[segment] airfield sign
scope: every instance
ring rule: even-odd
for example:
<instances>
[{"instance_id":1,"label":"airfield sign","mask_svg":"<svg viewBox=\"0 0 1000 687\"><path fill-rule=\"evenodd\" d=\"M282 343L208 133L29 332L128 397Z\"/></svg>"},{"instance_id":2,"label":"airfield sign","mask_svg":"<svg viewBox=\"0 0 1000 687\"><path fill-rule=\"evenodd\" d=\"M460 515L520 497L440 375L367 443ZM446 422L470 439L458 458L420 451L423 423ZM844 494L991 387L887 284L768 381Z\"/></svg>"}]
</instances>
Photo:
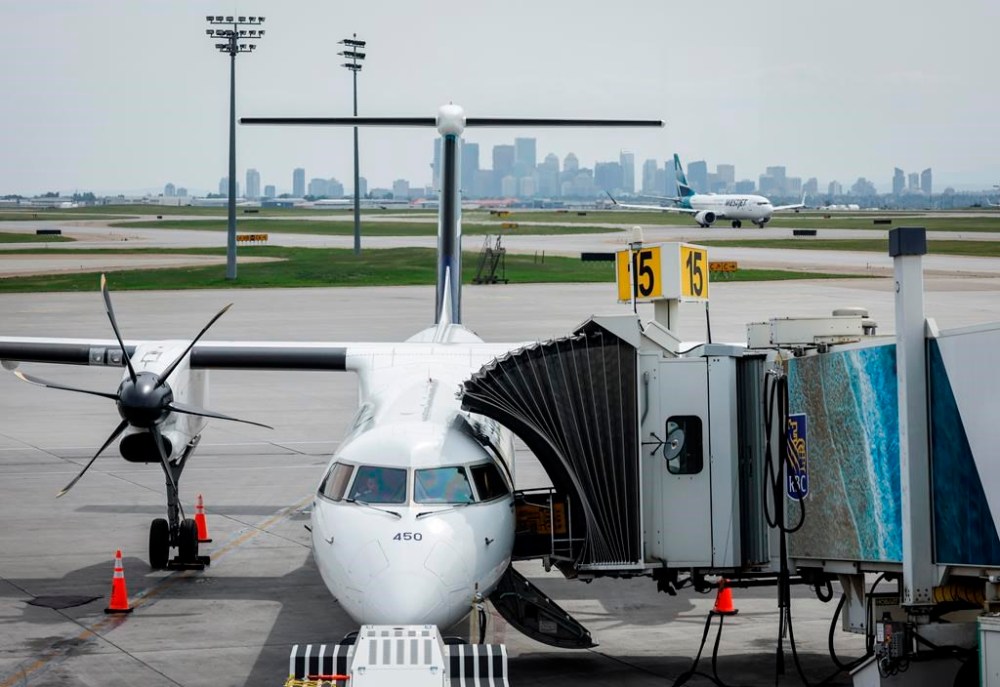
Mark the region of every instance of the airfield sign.
<instances>
[{"instance_id":1,"label":"airfield sign","mask_svg":"<svg viewBox=\"0 0 1000 687\"><path fill-rule=\"evenodd\" d=\"M630 250L619 251L616 255L616 277L619 302L631 302L634 290L635 299L640 302L667 299L689 302L694 301L698 302L707 301L709 296L709 271L708 252L705 247L683 243L667 243L654 245L634 247Z\"/></svg>"}]
</instances>

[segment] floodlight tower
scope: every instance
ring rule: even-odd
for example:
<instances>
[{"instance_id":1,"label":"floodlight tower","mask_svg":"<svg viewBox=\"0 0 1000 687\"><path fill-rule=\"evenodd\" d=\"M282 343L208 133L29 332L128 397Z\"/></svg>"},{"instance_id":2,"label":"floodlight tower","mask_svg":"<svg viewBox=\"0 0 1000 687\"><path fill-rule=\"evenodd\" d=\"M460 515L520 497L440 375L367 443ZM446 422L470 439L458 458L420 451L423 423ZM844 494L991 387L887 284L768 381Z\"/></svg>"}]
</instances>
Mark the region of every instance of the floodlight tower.
<instances>
[{"instance_id":1,"label":"floodlight tower","mask_svg":"<svg viewBox=\"0 0 1000 687\"><path fill-rule=\"evenodd\" d=\"M230 74L230 110L229 153L227 258L226 279L235 280L237 276L236 255L236 173L235 150L235 58L238 53L251 52L258 46L252 42L264 37L264 30L259 28L266 18L261 16L224 16L210 15L205 17L209 24L215 26L224 26L228 28L210 28L205 31L208 36L220 41L214 45L221 53L227 54L231 57Z\"/></svg>"},{"instance_id":2,"label":"floodlight tower","mask_svg":"<svg viewBox=\"0 0 1000 687\"><path fill-rule=\"evenodd\" d=\"M351 71L353 76L353 114L356 118L358 114L357 101L357 76L363 65L358 61L365 59L366 54L361 51L366 45L365 41L357 39L356 33L350 38L346 38L338 42L347 49L337 54L350 60L341 65ZM361 250L360 237L360 203L359 180L359 155L358 128L354 127L353 133L354 137L354 254L359 255Z\"/></svg>"}]
</instances>

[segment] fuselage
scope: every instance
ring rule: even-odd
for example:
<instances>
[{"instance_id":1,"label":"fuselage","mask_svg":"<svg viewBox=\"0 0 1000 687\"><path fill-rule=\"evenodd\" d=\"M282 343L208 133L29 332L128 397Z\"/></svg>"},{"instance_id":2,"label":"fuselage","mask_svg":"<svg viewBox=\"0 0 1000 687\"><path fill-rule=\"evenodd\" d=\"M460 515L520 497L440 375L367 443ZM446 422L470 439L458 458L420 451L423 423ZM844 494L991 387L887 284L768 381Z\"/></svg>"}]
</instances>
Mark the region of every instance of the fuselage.
<instances>
[{"instance_id":1,"label":"fuselage","mask_svg":"<svg viewBox=\"0 0 1000 687\"><path fill-rule=\"evenodd\" d=\"M359 624L434 624L445 629L462 619L472 608L477 595L487 596L510 564L514 536L512 439L509 433L493 421L463 412L457 394L462 382L506 348L487 345L459 325L450 325L444 337L431 328L405 342L348 354L348 367L359 372L360 409L319 485L312 510L312 541L315 558L326 586L348 614Z\"/></svg>"},{"instance_id":2,"label":"fuselage","mask_svg":"<svg viewBox=\"0 0 1000 687\"><path fill-rule=\"evenodd\" d=\"M774 211L772 203L765 197L758 195L730 194L696 194L681 199L680 206L699 211L712 212L716 218L732 220L745 220L757 223L765 223L769 221Z\"/></svg>"}]
</instances>

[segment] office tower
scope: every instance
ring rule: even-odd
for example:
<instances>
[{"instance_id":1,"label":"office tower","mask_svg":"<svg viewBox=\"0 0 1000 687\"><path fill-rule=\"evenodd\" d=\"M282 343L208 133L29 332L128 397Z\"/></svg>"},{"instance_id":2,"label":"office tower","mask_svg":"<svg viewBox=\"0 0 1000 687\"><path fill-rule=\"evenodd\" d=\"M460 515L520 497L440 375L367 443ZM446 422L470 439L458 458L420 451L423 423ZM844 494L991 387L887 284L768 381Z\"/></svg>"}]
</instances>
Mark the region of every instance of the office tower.
<instances>
[{"instance_id":1,"label":"office tower","mask_svg":"<svg viewBox=\"0 0 1000 687\"><path fill-rule=\"evenodd\" d=\"M536 167L537 162L536 149L536 138L514 138L514 175L519 178L532 175Z\"/></svg>"},{"instance_id":2,"label":"office tower","mask_svg":"<svg viewBox=\"0 0 1000 687\"><path fill-rule=\"evenodd\" d=\"M919 173L914 172L908 175L908 186L907 190L911 193L915 193L919 192L920 188L920 178Z\"/></svg>"},{"instance_id":3,"label":"office tower","mask_svg":"<svg viewBox=\"0 0 1000 687\"><path fill-rule=\"evenodd\" d=\"M522 198L533 198L536 194L536 183L533 176L526 176L518 179L518 196Z\"/></svg>"},{"instance_id":4,"label":"office tower","mask_svg":"<svg viewBox=\"0 0 1000 687\"><path fill-rule=\"evenodd\" d=\"M493 147L492 154L493 181L491 187L491 191L490 195L500 195L509 196L513 194L503 194L502 182L504 178L513 175L515 156L515 147L512 145L497 145Z\"/></svg>"},{"instance_id":5,"label":"office tower","mask_svg":"<svg viewBox=\"0 0 1000 687\"><path fill-rule=\"evenodd\" d=\"M735 166L730 164L718 164L716 168L716 177L724 193L725 192L731 192L735 186Z\"/></svg>"},{"instance_id":6,"label":"office tower","mask_svg":"<svg viewBox=\"0 0 1000 687\"><path fill-rule=\"evenodd\" d=\"M932 193L932 168L927 168L921 173L920 182L920 186L921 190L925 195L930 196Z\"/></svg>"},{"instance_id":7,"label":"office tower","mask_svg":"<svg viewBox=\"0 0 1000 687\"><path fill-rule=\"evenodd\" d=\"M537 166L537 194L549 198L560 195L560 169L559 160L557 156L551 153L545 157L544 161Z\"/></svg>"},{"instance_id":8,"label":"office tower","mask_svg":"<svg viewBox=\"0 0 1000 687\"><path fill-rule=\"evenodd\" d=\"M808 179L802 187L802 192L808 196L815 197L818 193L818 182L817 178L813 177Z\"/></svg>"},{"instance_id":9,"label":"office tower","mask_svg":"<svg viewBox=\"0 0 1000 687\"><path fill-rule=\"evenodd\" d=\"M785 184L785 194L791 196L800 196L802 191L802 179L799 177L787 177Z\"/></svg>"},{"instance_id":10,"label":"office tower","mask_svg":"<svg viewBox=\"0 0 1000 687\"><path fill-rule=\"evenodd\" d=\"M305 182L305 172L304 168L296 168L293 172L292 196L300 198L304 196L306 187Z\"/></svg>"},{"instance_id":11,"label":"office tower","mask_svg":"<svg viewBox=\"0 0 1000 687\"><path fill-rule=\"evenodd\" d=\"M260 176L258 171L252 168L247 170L246 175L246 198L254 200L259 199L260 195Z\"/></svg>"},{"instance_id":12,"label":"office tower","mask_svg":"<svg viewBox=\"0 0 1000 687\"><path fill-rule=\"evenodd\" d=\"M363 198L367 197L368 193L368 183L366 177L359 176L358 180L359 190L359 197Z\"/></svg>"},{"instance_id":13,"label":"office tower","mask_svg":"<svg viewBox=\"0 0 1000 687\"><path fill-rule=\"evenodd\" d=\"M441 180L440 176L441 170L442 146L440 137L436 137L434 140L433 160L431 164L432 172L432 184L436 190L441 188Z\"/></svg>"},{"instance_id":14,"label":"office tower","mask_svg":"<svg viewBox=\"0 0 1000 687\"><path fill-rule=\"evenodd\" d=\"M410 185L408 180L404 179L398 179L393 182L392 189L393 197L396 199L408 200L410 196Z\"/></svg>"},{"instance_id":15,"label":"office tower","mask_svg":"<svg viewBox=\"0 0 1000 687\"><path fill-rule=\"evenodd\" d=\"M771 174L764 174L759 177L758 183L759 193L766 196L779 195L783 195L784 179L779 180Z\"/></svg>"},{"instance_id":16,"label":"office tower","mask_svg":"<svg viewBox=\"0 0 1000 687\"><path fill-rule=\"evenodd\" d=\"M689 162L687 169L687 180L690 187L697 193L703 193L708 191L708 181L707 162L703 161Z\"/></svg>"},{"instance_id":17,"label":"office tower","mask_svg":"<svg viewBox=\"0 0 1000 687\"><path fill-rule=\"evenodd\" d=\"M276 187L273 185L265 185L263 195L264 198L272 198L276 197Z\"/></svg>"},{"instance_id":18,"label":"office tower","mask_svg":"<svg viewBox=\"0 0 1000 687\"><path fill-rule=\"evenodd\" d=\"M596 162L594 169L594 186L601 191L615 192L623 189L623 177L622 168L620 164L616 162Z\"/></svg>"},{"instance_id":19,"label":"office tower","mask_svg":"<svg viewBox=\"0 0 1000 687\"><path fill-rule=\"evenodd\" d=\"M746 179L734 183L734 193L748 194L755 193L756 189L756 185L754 181L750 179Z\"/></svg>"},{"instance_id":20,"label":"office tower","mask_svg":"<svg viewBox=\"0 0 1000 687\"><path fill-rule=\"evenodd\" d=\"M672 187L668 187L668 178L671 178L666 168L657 166L655 170L655 174L653 186L652 195L673 195L676 191L676 189Z\"/></svg>"},{"instance_id":21,"label":"office tower","mask_svg":"<svg viewBox=\"0 0 1000 687\"><path fill-rule=\"evenodd\" d=\"M327 183L327 196L331 198L341 198L345 196L344 188L343 184L334 178L330 178Z\"/></svg>"},{"instance_id":22,"label":"office tower","mask_svg":"<svg viewBox=\"0 0 1000 687\"><path fill-rule=\"evenodd\" d=\"M315 198L328 197L328 184L327 180L320 178L314 178L309 181L308 188L308 193L307 195Z\"/></svg>"},{"instance_id":23,"label":"office tower","mask_svg":"<svg viewBox=\"0 0 1000 687\"><path fill-rule=\"evenodd\" d=\"M579 162L575 153L570 152L564 157L563 168L564 173L576 173L579 169Z\"/></svg>"},{"instance_id":24,"label":"office tower","mask_svg":"<svg viewBox=\"0 0 1000 687\"><path fill-rule=\"evenodd\" d=\"M893 195L898 196L902 194L905 188L905 176L903 170L897 167L894 171L892 183L892 191Z\"/></svg>"},{"instance_id":25,"label":"office tower","mask_svg":"<svg viewBox=\"0 0 1000 687\"><path fill-rule=\"evenodd\" d=\"M219 195L224 197L228 197L228 177L222 177L219 182L218 189Z\"/></svg>"},{"instance_id":26,"label":"office tower","mask_svg":"<svg viewBox=\"0 0 1000 687\"><path fill-rule=\"evenodd\" d=\"M164 193L162 194L166 197L174 197L176 194L176 189L173 183L167 183L164 188Z\"/></svg>"},{"instance_id":27,"label":"office tower","mask_svg":"<svg viewBox=\"0 0 1000 687\"><path fill-rule=\"evenodd\" d=\"M838 182L834 180L829 183L827 193L831 196L839 196L843 195L843 190L842 185Z\"/></svg>"},{"instance_id":28,"label":"office tower","mask_svg":"<svg viewBox=\"0 0 1000 687\"><path fill-rule=\"evenodd\" d=\"M635 193L635 164L634 153L627 151L620 151L620 155L619 164L622 171L621 189L626 193L631 194Z\"/></svg>"},{"instance_id":29,"label":"office tower","mask_svg":"<svg viewBox=\"0 0 1000 687\"><path fill-rule=\"evenodd\" d=\"M642 170L641 193L645 195L661 195L662 191L658 190L657 181L658 164L655 159L646 159L643 164Z\"/></svg>"},{"instance_id":30,"label":"office tower","mask_svg":"<svg viewBox=\"0 0 1000 687\"><path fill-rule=\"evenodd\" d=\"M463 195L468 196L474 196L474 184L479 167L479 143L467 142L463 138L461 148L461 187Z\"/></svg>"},{"instance_id":31,"label":"office tower","mask_svg":"<svg viewBox=\"0 0 1000 687\"><path fill-rule=\"evenodd\" d=\"M518 179L511 174L509 174L501 178L500 183L500 196L506 198L511 198L517 196L518 186Z\"/></svg>"},{"instance_id":32,"label":"office tower","mask_svg":"<svg viewBox=\"0 0 1000 687\"><path fill-rule=\"evenodd\" d=\"M874 184L864 177L859 177L857 181L851 186L851 195L866 197L873 196L877 194Z\"/></svg>"},{"instance_id":33,"label":"office tower","mask_svg":"<svg viewBox=\"0 0 1000 687\"><path fill-rule=\"evenodd\" d=\"M176 191L176 195L179 197L187 197L188 193L188 190L184 187L178 187Z\"/></svg>"}]
</instances>

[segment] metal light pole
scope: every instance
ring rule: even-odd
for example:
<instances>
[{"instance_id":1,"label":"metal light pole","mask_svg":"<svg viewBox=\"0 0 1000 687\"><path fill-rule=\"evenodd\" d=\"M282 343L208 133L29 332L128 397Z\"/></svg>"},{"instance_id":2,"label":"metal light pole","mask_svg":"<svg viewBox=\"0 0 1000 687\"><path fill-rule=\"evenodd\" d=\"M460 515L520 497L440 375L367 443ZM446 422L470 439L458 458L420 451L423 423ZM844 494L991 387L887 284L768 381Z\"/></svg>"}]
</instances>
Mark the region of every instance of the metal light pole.
<instances>
[{"instance_id":1,"label":"metal light pole","mask_svg":"<svg viewBox=\"0 0 1000 687\"><path fill-rule=\"evenodd\" d=\"M224 40L214 45L220 52L229 55L231 59L230 72L230 105L228 205L227 258L226 279L235 280L237 276L236 255L236 173L235 150L235 58L238 53L251 52L256 48L256 44L245 42L258 40L264 36L264 30L257 28L266 19L261 16L205 16L210 25L223 25L231 28L207 29L206 34L212 38ZM244 29L243 26L253 26L253 29Z\"/></svg>"},{"instance_id":2,"label":"metal light pole","mask_svg":"<svg viewBox=\"0 0 1000 687\"><path fill-rule=\"evenodd\" d=\"M357 76L363 67L358 61L365 59L365 53L360 51L365 47L366 42L357 39L356 34L352 34L352 38L346 38L338 42L348 48L337 55L347 58L352 61L341 64L353 73L353 114L356 118L358 114L357 101ZM358 127L354 127L353 131L354 139L354 255L359 255L361 251L359 170L359 158Z\"/></svg>"}]
</instances>

